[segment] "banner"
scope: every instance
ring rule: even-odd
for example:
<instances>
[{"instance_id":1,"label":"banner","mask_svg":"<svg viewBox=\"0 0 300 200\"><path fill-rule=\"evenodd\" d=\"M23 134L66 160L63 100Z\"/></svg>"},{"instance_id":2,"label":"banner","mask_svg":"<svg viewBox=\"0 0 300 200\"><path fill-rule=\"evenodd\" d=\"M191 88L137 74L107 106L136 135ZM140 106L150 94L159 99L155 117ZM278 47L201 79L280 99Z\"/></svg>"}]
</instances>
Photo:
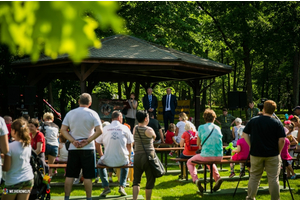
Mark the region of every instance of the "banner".
<instances>
[{"instance_id":1,"label":"banner","mask_svg":"<svg viewBox=\"0 0 300 200\"><path fill-rule=\"evenodd\" d=\"M187 114L188 118L190 117L190 100L178 100L177 102L177 106L175 110L175 113L174 120L178 120L179 114L179 113L184 112ZM157 120L162 120L163 122L163 110L162 101L158 101L158 105L157 112L158 110Z\"/></svg>"}]
</instances>

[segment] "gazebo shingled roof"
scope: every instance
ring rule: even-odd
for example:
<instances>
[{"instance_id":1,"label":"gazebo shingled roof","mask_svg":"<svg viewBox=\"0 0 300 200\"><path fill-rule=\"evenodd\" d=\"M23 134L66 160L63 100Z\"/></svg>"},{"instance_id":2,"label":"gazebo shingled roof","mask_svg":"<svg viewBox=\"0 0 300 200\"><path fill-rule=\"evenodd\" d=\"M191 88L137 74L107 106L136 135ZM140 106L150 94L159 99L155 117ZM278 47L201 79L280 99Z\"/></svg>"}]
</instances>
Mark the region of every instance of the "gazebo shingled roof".
<instances>
[{"instance_id":1,"label":"gazebo shingled roof","mask_svg":"<svg viewBox=\"0 0 300 200\"><path fill-rule=\"evenodd\" d=\"M93 73L97 73L103 77L102 81L131 81L138 80L150 82L154 82L174 80L186 80L198 78L211 78L229 73L232 70L230 66L226 65L207 59L202 58L194 55L168 48L139 39L132 36L120 35L115 35L101 40L102 44L102 49L90 48L89 50L90 54L88 58L84 59L81 63L86 65L97 64L93 68ZM59 56L54 60L49 57L42 55L36 64L31 64L30 58L26 58L16 61L12 64L14 68L28 68L46 66L50 66L43 70L47 74L49 73L56 77L63 78L66 73L70 73L76 78L73 70L77 68L68 57L69 56L65 54ZM70 76L66 76L66 78L70 78Z\"/></svg>"}]
</instances>

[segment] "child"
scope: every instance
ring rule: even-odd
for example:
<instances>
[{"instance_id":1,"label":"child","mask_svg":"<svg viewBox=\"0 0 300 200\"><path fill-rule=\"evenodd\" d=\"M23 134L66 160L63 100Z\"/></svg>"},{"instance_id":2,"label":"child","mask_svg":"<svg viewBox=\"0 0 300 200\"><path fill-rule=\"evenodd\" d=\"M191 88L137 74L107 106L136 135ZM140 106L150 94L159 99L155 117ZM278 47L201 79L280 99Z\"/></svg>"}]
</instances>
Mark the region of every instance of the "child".
<instances>
[{"instance_id":1,"label":"child","mask_svg":"<svg viewBox=\"0 0 300 200\"><path fill-rule=\"evenodd\" d=\"M283 148L281 152L281 156L284 163L286 167L287 173L287 178L295 179L296 178L296 174L295 174L291 165L292 165L292 158L289 153L289 147L292 142L295 143L295 141L294 137L291 137L287 135L287 137L285 139L285 143ZM294 129L294 123L291 123L289 127L289 131L292 132ZM290 178L290 174L292 173L292 175Z\"/></svg>"},{"instance_id":2,"label":"child","mask_svg":"<svg viewBox=\"0 0 300 200\"><path fill-rule=\"evenodd\" d=\"M57 156L56 161L66 162L68 159L68 150L66 148L65 144L67 140L61 133L59 136L59 142L58 157Z\"/></svg>"},{"instance_id":3,"label":"child","mask_svg":"<svg viewBox=\"0 0 300 200\"><path fill-rule=\"evenodd\" d=\"M165 142L166 144L170 144L174 146L178 146L179 144L177 143L175 133L174 135L175 129L175 124L171 123L170 122L167 132L165 134L166 138ZM168 154L171 156L173 156L173 153L171 152Z\"/></svg>"},{"instance_id":4,"label":"child","mask_svg":"<svg viewBox=\"0 0 300 200\"><path fill-rule=\"evenodd\" d=\"M6 176L5 188L9 190L31 190L33 186L33 181L34 177L31 165L30 166L31 147L30 142L31 144L31 139L29 133L29 129L28 129L26 121L22 119L17 119L12 123L11 128L11 136L16 140L9 144L9 150L5 157L3 167L3 171L7 171ZM30 195L30 192L21 194L19 193L15 193L3 194L2 199L6 200L9 199L28 199Z\"/></svg>"},{"instance_id":5,"label":"child","mask_svg":"<svg viewBox=\"0 0 300 200\"><path fill-rule=\"evenodd\" d=\"M243 128L246 127L242 125L241 126L242 122L241 118L236 118L234 122L235 122L236 126L233 127L232 132L233 140L232 142L234 147L238 146L237 145L238 138L239 140L240 138L238 132L239 128Z\"/></svg>"},{"instance_id":6,"label":"child","mask_svg":"<svg viewBox=\"0 0 300 200\"><path fill-rule=\"evenodd\" d=\"M237 148L236 150L232 150L233 153L237 153L230 158L233 160L246 160L249 154L250 149L248 144L247 143L244 138L243 127L241 127L238 131L239 134L241 138L237 142ZM231 174L230 174L229 178L231 178L235 176L234 169L234 163L230 163L231 170ZM244 165L243 163L240 163L240 176L244 176L245 175L243 171Z\"/></svg>"}]
</instances>

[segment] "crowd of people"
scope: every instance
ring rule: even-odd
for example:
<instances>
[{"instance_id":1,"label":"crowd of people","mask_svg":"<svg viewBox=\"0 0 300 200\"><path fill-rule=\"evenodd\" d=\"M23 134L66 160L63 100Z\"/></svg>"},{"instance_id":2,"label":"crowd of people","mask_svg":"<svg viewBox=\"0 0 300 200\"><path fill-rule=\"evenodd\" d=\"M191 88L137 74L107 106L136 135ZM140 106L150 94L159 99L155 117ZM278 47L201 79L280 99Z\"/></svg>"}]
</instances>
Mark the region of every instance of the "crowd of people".
<instances>
[{"instance_id":1,"label":"crowd of people","mask_svg":"<svg viewBox=\"0 0 300 200\"><path fill-rule=\"evenodd\" d=\"M65 200L69 199L74 181L82 174L87 200L92 199L92 179L99 175L104 189L99 196L106 197L110 192L109 183L112 172L110 169L108 174L106 168L100 168L95 172L97 164L112 167L119 167L130 165L134 165L133 194L133 199L137 199L140 189L142 175L145 171L147 181L145 189L146 199L151 199L152 191L156 180L147 161L150 157L155 158L154 143L166 143L172 146L184 147L183 152L178 157L188 159L187 166L193 181L202 194L203 189L197 174L197 169L193 161L221 161L223 157L223 146L231 143L236 149L232 150L233 154L232 160L242 160L251 159L249 168L251 175L249 179L247 199L255 199L260 179L265 168L267 173L270 193L272 199L279 199L280 195L279 188L279 175L282 162L286 168L288 178L295 179L296 175L291 166L293 153L291 149L296 148L300 139L300 124L298 115L300 115L300 105L294 109L295 115L291 115L283 124L273 116L276 108L276 102L269 100L264 102L264 106L261 113L250 101L245 122L229 114L227 109L223 109L223 114L218 117L212 109L206 109L203 114L205 123L196 128L194 124L188 120L188 116L183 112L179 114L178 123L174 124L175 109L177 105L176 97L171 94L171 89L167 88L167 94L162 98L164 122L164 134L160 124L156 119L157 99L152 93L152 89L148 87L147 94L143 97L144 111L137 111L137 101L133 92L128 101L130 107L126 115L127 125L124 125L123 114L119 111L113 111L111 115L111 123L101 121L99 115L89 108L93 102L90 95L86 93L81 94L79 100L79 107L68 112L64 118L60 129L53 121L55 117L50 112L44 114L42 123L38 120L27 116L14 120L8 116L0 117L0 139L1 151L4 155L3 171L6 171L5 187L9 189L32 189L33 183L33 175L31 166L29 161L32 151L46 164L46 157L49 164L59 161L67 162L67 167L65 171ZM127 195L125 190L128 172L128 168L122 167L119 182L119 192L122 197ZM213 165L213 176L215 183L213 190L217 191L221 187L223 180L220 176L217 167ZM28 199L29 194L11 194L2 196L3 199ZM240 176L244 176L246 166L240 164ZM231 164L230 178L235 177L234 165ZM51 168L47 173L52 177L58 172ZM196 149L192 147L192 140L196 142ZM97 162L96 158L96 152L101 157ZM71 142L67 150L66 141ZM221 128L214 123L221 124ZM0 179L3 174L0 170ZM169 156L174 156L171 151Z\"/></svg>"}]
</instances>

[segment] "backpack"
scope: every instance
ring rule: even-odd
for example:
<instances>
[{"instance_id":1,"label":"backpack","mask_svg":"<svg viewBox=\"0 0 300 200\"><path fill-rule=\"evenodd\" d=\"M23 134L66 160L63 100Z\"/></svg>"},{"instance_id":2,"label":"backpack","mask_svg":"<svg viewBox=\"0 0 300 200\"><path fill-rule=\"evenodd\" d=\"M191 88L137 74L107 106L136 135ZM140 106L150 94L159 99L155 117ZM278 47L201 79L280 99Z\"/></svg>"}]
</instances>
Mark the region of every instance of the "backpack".
<instances>
[{"instance_id":1,"label":"backpack","mask_svg":"<svg viewBox=\"0 0 300 200\"><path fill-rule=\"evenodd\" d=\"M195 132L190 133L192 132L188 131L186 131L189 133L190 137L189 141L189 145L187 145L188 150L191 151L195 151L199 149L199 146L197 144L197 134L196 136ZM195 134L192 134L193 133Z\"/></svg>"}]
</instances>

